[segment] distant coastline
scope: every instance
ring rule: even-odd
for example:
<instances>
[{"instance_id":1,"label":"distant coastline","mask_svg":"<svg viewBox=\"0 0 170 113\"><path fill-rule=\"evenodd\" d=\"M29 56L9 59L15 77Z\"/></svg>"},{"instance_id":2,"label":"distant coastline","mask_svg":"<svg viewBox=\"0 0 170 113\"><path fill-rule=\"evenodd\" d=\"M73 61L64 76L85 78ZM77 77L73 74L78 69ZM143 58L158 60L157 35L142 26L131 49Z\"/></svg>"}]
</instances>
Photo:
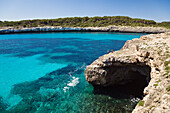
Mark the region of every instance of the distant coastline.
<instances>
[{"instance_id":1,"label":"distant coastline","mask_svg":"<svg viewBox=\"0 0 170 113\"><path fill-rule=\"evenodd\" d=\"M71 17L52 19L39 19L31 20L11 21L0 21L0 34L20 33L30 33L49 32L76 32L103 32L117 32L136 33L160 33L169 32L170 30L170 22L156 22L153 20L149 20L136 18L132 18L127 16L105 16L101 17L95 16L97 17Z\"/></svg>"},{"instance_id":2,"label":"distant coastline","mask_svg":"<svg viewBox=\"0 0 170 113\"><path fill-rule=\"evenodd\" d=\"M135 27L127 26L115 26L99 27L67 27L51 26L47 26L43 27L34 27L26 28L22 27L18 28L10 27L1 27L0 30L0 34L7 34L24 33L33 33L50 32L116 32L133 33L159 33L170 32L170 29L165 28L161 27L143 27L139 26Z\"/></svg>"}]
</instances>

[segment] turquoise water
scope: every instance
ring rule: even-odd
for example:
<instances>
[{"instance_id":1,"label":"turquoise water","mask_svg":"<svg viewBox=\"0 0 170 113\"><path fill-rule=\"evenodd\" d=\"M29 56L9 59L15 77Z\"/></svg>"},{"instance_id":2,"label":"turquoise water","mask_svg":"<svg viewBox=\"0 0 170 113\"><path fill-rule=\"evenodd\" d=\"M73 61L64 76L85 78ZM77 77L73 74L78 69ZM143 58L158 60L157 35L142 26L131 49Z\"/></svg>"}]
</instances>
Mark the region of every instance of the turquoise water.
<instances>
[{"instance_id":1,"label":"turquoise water","mask_svg":"<svg viewBox=\"0 0 170 113\"><path fill-rule=\"evenodd\" d=\"M86 82L84 75L85 67L91 63L100 56L107 53L107 51L112 49L115 51L120 49L124 45L125 41L135 38L139 38L143 34L125 33L110 33L102 32L85 33L75 32L73 33L69 32L64 33L55 33L23 34L16 34L0 35L0 112L17 112L24 113L29 112L46 113L50 112L63 113L78 112L82 113L95 112L118 112L120 113L131 112L135 105L138 100L138 97L132 96L124 98L119 98L101 94L95 94L92 86Z\"/></svg>"}]
</instances>

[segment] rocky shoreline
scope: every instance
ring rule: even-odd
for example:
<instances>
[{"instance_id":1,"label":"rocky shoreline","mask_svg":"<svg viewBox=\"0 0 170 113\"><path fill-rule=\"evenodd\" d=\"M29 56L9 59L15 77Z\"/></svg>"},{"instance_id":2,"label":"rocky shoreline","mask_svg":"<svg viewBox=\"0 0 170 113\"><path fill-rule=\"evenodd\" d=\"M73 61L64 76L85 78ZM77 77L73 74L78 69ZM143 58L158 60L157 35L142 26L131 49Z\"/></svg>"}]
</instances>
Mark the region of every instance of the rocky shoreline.
<instances>
[{"instance_id":1,"label":"rocky shoreline","mask_svg":"<svg viewBox=\"0 0 170 113\"><path fill-rule=\"evenodd\" d=\"M95 87L106 87L110 86L126 84L129 82L136 82L134 81L141 79L138 77L144 77L147 83L147 87L146 85L143 90L143 94L144 96L142 100L140 100L133 111L133 113L169 113L170 111L170 72L170 37L170 33L166 32L168 33L155 34L145 35L138 39L138 38L130 40L127 41L121 50L106 54L100 57L96 60L90 65L86 67L85 74L86 80Z\"/></svg>"},{"instance_id":2,"label":"rocky shoreline","mask_svg":"<svg viewBox=\"0 0 170 113\"><path fill-rule=\"evenodd\" d=\"M51 26L48 26L44 27L38 27L24 28L20 28L6 27L0 28L0 34L5 34L22 33L29 33L46 32L80 32L78 31L83 32L81 31L86 32L120 32L137 33L159 33L170 32L170 29L163 28L161 27L138 27L122 26L116 26L100 27L82 27L84 28L78 27L57 27Z\"/></svg>"}]
</instances>

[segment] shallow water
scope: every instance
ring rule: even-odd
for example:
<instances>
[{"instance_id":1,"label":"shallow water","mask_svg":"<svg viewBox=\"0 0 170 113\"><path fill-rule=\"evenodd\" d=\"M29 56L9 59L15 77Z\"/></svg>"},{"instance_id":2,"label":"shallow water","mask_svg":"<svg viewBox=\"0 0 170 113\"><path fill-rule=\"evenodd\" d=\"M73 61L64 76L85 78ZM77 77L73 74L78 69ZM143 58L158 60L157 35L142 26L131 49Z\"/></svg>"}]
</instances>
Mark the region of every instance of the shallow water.
<instances>
[{"instance_id":1,"label":"shallow water","mask_svg":"<svg viewBox=\"0 0 170 113\"><path fill-rule=\"evenodd\" d=\"M82 113L95 112L117 112L122 113L131 112L137 102L139 98L132 95L127 97L121 98L114 97L107 95L100 94L96 94L92 91L94 90L92 86L86 82L84 75L85 66L91 63L100 56L107 53L107 51L112 49L115 51L120 49L124 45L125 41L135 38L139 38L143 34L125 33L109 33L103 32L83 33L77 32L72 33L70 32L68 33L61 33L17 34L0 35L0 112L35 112L39 113L56 112L58 113L63 112L78 112Z\"/></svg>"}]
</instances>

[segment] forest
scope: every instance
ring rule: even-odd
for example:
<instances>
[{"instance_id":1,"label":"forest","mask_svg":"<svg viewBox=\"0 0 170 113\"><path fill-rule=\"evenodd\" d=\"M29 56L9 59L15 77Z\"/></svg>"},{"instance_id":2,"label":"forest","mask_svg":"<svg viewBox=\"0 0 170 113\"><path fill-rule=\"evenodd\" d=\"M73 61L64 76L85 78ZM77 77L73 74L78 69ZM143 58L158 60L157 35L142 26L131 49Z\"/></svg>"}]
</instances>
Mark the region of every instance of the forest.
<instances>
[{"instance_id":1,"label":"forest","mask_svg":"<svg viewBox=\"0 0 170 113\"><path fill-rule=\"evenodd\" d=\"M12 21L0 21L0 27L34 27L49 26L53 26L70 27L103 27L111 25L131 26L146 26L161 27L170 28L170 21L168 22L162 22L158 23L153 20L149 20L136 18L131 18L127 16L105 16L101 17L95 16L97 17L69 17L65 18L49 19L38 19L30 20Z\"/></svg>"}]
</instances>

